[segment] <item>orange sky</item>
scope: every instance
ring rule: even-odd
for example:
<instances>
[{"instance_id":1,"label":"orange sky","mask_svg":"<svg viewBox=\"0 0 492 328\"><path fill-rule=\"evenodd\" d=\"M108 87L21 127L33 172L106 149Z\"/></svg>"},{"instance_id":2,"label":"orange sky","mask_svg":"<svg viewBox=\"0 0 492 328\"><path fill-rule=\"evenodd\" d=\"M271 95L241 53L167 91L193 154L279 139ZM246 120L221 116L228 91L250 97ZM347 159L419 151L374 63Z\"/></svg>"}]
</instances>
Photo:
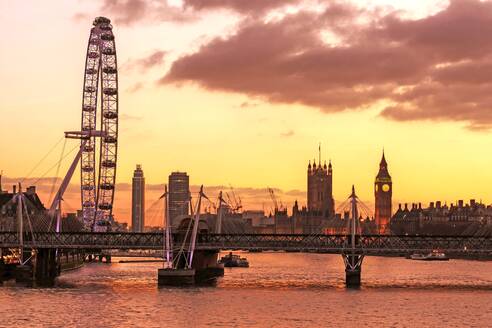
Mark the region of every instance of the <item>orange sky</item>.
<instances>
[{"instance_id":1,"label":"orange sky","mask_svg":"<svg viewBox=\"0 0 492 328\"><path fill-rule=\"evenodd\" d=\"M394 179L394 202L426 202L438 199L449 202L473 198L491 202L492 154L487 151L490 143L492 42L489 38L492 21L492 3L471 0L427 2L401 1L396 8L392 1L356 1L328 5L326 1L291 1L287 8L284 1L173 1L170 6L154 1L0 1L0 26L2 33L0 60L1 91L0 166L10 183L21 178L53 177L57 168L49 170L59 158L63 142L31 173L32 168L63 136L64 131L77 129L80 124L81 93L86 43L93 18L102 15L112 18L118 54L120 91L120 129L116 208L117 219L128 222L130 194L127 187L136 164L142 164L149 186L148 207L159 196L157 185L162 185L172 170L188 171L193 185L224 186L231 184L243 194L250 208L271 208L266 186L279 188L279 194L289 207L296 198L304 202L307 160L317 157L318 142L322 144L322 159L331 159L334 167L334 198L343 202L354 183L361 198L368 204L373 204L373 184L383 146ZM74 185L67 195L67 209L78 207L78 194ZM59 175L67 171L69 156L62 163ZM67 141L66 151L76 147L75 141ZM72 181L78 184L78 173Z\"/></svg>"}]
</instances>

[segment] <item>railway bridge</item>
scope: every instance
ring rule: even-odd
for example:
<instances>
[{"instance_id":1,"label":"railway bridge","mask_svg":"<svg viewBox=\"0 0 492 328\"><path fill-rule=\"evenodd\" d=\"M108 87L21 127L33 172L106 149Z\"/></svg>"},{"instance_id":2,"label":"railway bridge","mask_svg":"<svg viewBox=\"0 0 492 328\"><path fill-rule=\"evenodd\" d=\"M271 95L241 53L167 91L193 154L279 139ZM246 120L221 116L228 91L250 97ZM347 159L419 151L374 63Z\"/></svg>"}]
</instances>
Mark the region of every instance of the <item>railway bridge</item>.
<instances>
[{"instance_id":1,"label":"railway bridge","mask_svg":"<svg viewBox=\"0 0 492 328\"><path fill-rule=\"evenodd\" d=\"M475 236L429 236L407 235L355 235L355 245L352 246L352 236L341 234L336 235L314 234L225 234L203 233L197 235L196 250L261 250L311 252L340 254L353 253L371 256L397 256L415 252L426 252L438 249L450 254L466 257L492 254L492 236L481 237ZM165 236L161 233L100 232L24 232L22 243L24 248L41 249L119 249L123 250L136 249L147 249L162 250L165 244ZM17 248L21 246L21 239L18 232L0 232L0 248ZM173 233L172 238L177 240L179 233Z\"/></svg>"},{"instance_id":2,"label":"railway bridge","mask_svg":"<svg viewBox=\"0 0 492 328\"><path fill-rule=\"evenodd\" d=\"M275 251L286 251L340 254L344 260L346 272L346 282L348 286L359 286L360 282L362 264L364 256L403 256L415 253L427 253L437 249L441 250L451 257L468 258L492 258L492 237L462 236L419 236L397 235L331 235L309 234L224 234L202 233L197 234L195 252L207 252L217 254L220 250ZM25 232L22 236L17 232L0 232L0 249L6 249L19 248L35 250L38 254L45 254L38 260L43 261L52 261L55 250L69 251L98 252L106 250L161 250L165 248L166 242L166 236L161 233L77 232ZM174 240L179 240L179 233L173 233L170 237ZM45 270L49 276L51 270Z\"/></svg>"}]
</instances>

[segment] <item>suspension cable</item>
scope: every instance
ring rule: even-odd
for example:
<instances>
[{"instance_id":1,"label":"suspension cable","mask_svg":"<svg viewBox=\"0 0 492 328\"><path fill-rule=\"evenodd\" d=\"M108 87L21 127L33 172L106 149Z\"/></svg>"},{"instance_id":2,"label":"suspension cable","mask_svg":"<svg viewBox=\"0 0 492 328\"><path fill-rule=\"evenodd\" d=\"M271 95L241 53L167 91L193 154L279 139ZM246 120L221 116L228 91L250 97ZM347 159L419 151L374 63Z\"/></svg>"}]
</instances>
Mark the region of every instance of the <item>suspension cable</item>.
<instances>
[{"instance_id":1,"label":"suspension cable","mask_svg":"<svg viewBox=\"0 0 492 328\"><path fill-rule=\"evenodd\" d=\"M75 150L78 148L80 148L80 145L77 145L73 148L58 161L44 173L36 180L35 180L33 184L35 185L36 184L43 178L53 169L57 166L58 166L58 163L63 160L71 154Z\"/></svg>"},{"instance_id":2,"label":"suspension cable","mask_svg":"<svg viewBox=\"0 0 492 328\"><path fill-rule=\"evenodd\" d=\"M148 223L151 225L154 225L155 221L154 221L156 217L160 214L161 206L160 206L162 203L161 199L159 198L151 204L151 205L145 212L146 216L150 214Z\"/></svg>"},{"instance_id":3,"label":"suspension cable","mask_svg":"<svg viewBox=\"0 0 492 328\"><path fill-rule=\"evenodd\" d=\"M53 180L50 193L49 198L48 204L51 204L52 198L54 194L54 192L60 169L61 164L65 149L67 141L66 137L64 142L62 150L60 156L60 160L59 158L58 164L55 175L53 179Z\"/></svg>"},{"instance_id":4,"label":"suspension cable","mask_svg":"<svg viewBox=\"0 0 492 328\"><path fill-rule=\"evenodd\" d=\"M25 175L22 179L20 183L22 184L25 180L26 179L30 177L30 176L41 164L52 152L60 143L66 137L61 137L56 143L41 159L41 160L36 163L34 167L30 170L28 174Z\"/></svg>"}]
</instances>

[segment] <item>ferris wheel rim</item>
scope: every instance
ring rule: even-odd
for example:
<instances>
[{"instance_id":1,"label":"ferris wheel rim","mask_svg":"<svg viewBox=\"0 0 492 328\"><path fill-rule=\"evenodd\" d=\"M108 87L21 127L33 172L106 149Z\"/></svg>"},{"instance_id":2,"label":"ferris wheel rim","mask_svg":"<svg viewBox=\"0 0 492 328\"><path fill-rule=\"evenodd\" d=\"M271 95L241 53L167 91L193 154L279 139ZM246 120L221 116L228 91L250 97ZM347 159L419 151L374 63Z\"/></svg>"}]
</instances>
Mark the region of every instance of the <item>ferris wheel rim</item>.
<instances>
[{"instance_id":1,"label":"ferris wheel rim","mask_svg":"<svg viewBox=\"0 0 492 328\"><path fill-rule=\"evenodd\" d=\"M97 130L98 107L100 108L100 129L103 133L99 143L98 165L96 178L96 140L94 135L82 150L81 163L81 197L82 213L85 226L93 231L98 224L107 225L113 209L116 174L117 158L118 126L118 78L115 41L109 18L99 17L94 20L94 25L91 29L86 54L82 103L82 112L81 127L82 131L88 131ZM100 94L100 105L98 106L98 99Z\"/></svg>"}]
</instances>

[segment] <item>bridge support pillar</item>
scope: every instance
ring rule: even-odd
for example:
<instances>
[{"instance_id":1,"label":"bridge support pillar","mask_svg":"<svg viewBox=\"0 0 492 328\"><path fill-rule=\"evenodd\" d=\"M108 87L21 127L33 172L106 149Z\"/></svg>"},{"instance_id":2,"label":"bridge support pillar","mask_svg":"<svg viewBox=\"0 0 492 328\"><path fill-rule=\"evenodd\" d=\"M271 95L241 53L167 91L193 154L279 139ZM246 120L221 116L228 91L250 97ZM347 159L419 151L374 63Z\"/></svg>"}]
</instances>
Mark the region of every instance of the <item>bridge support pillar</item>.
<instances>
[{"instance_id":1,"label":"bridge support pillar","mask_svg":"<svg viewBox=\"0 0 492 328\"><path fill-rule=\"evenodd\" d=\"M2 285L4 278L6 274L6 266L2 257L1 256L1 249L0 252L0 285Z\"/></svg>"},{"instance_id":2,"label":"bridge support pillar","mask_svg":"<svg viewBox=\"0 0 492 328\"><path fill-rule=\"evenodd\" d=\"M192 268L190 269L186 268L183 261L177 261L178 263L177 268L167 268L158 270L158 282L159 286L164 286L168 285L177 286L182 286L212 282L218 277L224 275L224 266L218 263L218 258L219 250L198 250L200 251L195 251L192 263Z\"/></svg>"},{"instance_id":3,"label":"bridge support pillar","mask_svg":"<svg viewBox=\"0 0 492 328\"><path fill-rule=\"evenodd\" d=\"M365 255L351 254L342 254L344 260L346 277L346 287L353 288L360 287L361 281L361 272L362 262Z\"/></svg>"},{"instance_id":4,"label":"bridge support pillar","mask_svg":"<svg viewBox=\"0 0 492 328\"><path fill-rule=\"evenodd\" d=\"M23 286L29 287L33 285L33 269L32 265L22 265L20 264L15 267L14 276L16 284L19 284Z\"/></svg>"},{"instance_id":5,"label":"bridge support pillar","mask_svg":"<svg viewBox=\"0 0 492 328\"><path fill-rule=\"evenodd\" d=\"M196 276L195 278L197 282L205 282L216 278L224 275L224 267L222 264L218 264L218 258L219 250L204 250L202 251L195 251L192 267L196 270Z\"/></svg>"},{"instance_id":6,"label":"bridge support pillar","mask_svg":"<svg viewBox=\"0 0 492 328\"><path fill-rule=\"evenodd\" d=\"M55 278L60 274L60 270L57 259L56 249L38 249L36 256L35 263L35 272L34 276L35 280L37 286L41 286L48 287L53 286L55 282Z\"/></svg>"},{"instance_id":7,"label":"bridge support pillar","mask_svg":"<svg viewBox=\"0 0 492 328\"><path fill-rule=\"evenodd\" d=\"M27 248L23 248L22 257L19 259L21 264L16 265L13 274L16 284L29 287L34 284L34 277L33 260L31 256L32 250Z\"/></svg>"}]
</instances>

